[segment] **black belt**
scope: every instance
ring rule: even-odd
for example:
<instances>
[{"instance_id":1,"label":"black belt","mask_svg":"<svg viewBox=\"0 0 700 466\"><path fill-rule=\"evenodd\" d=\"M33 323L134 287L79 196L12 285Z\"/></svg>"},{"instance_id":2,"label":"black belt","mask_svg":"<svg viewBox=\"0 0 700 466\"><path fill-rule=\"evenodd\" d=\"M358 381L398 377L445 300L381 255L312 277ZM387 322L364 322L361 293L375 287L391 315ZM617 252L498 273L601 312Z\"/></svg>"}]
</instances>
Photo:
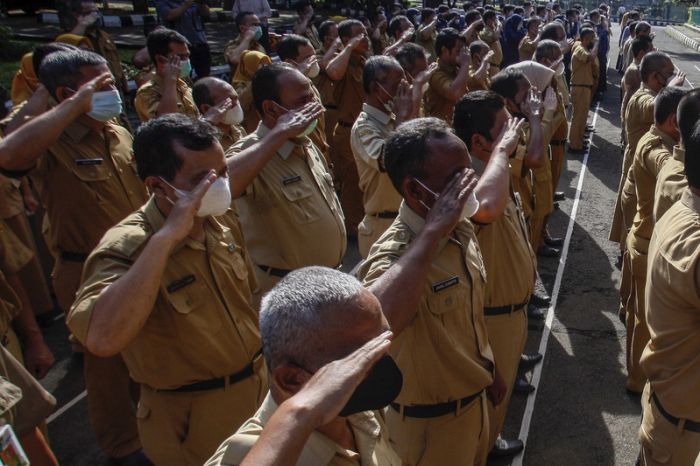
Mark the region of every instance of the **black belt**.
<instances>
[{"instance_id":1,"label":"black belt","mask_svg":"<svg viewBox=\"0 0 700 466\"><path fill-rule=\"evenodd\" d=\"M406 417L420 418L424 419L438 417L448 414L454 413L458 410L465 406L475 399L479 397L483 391L482 390L474 394L458 400L438 404L428 405L421 405L403 406L396 403L390 403L391 408Z\"/></svg>"},{"instance_id":2,"label":"black belt","mask_svg":"<svg viewBox=\"0 0 700 466\"><path fill-rule=\"evenodd\" d=\"M675 426L677 426L682 420L674 416L669 413L664 409L656 395L656 393L652 393L652 397L659 411L663 416L665 418ZM700 433L700 422L691 421L686 419L683 426L684 430Z\"/></svg>"},{"instance_id":3,"label":"black belt","mask_svg":"<svg viewBox=\"0 0 700 466\"><path fill-rule=\"evenodd\" d=\"M335 105L325 105L325 108L329 110L336 110L339 108Z\"/></svg>"},{"instance_id":4,"label":"black belt","mask_svg":"<svg viewBox=\"0 0 700 466\"><path fill-rule=\"evenodd\" d=\"M266 273L280 278L284 278L285 276L291 272L291 270L284 269L280 269L263 265L258 265L258 267Z\"/></svg>"},{"instance_id":5,"label":"black belt","mask_svg":"<svg viewBox=\"0 0 700 466\"><path fill-rule=\"evenodd\" d=\"M552 140L550 141L550 145L554 145L556 146L560 145L562 146L566 145L567 141L566 139L562 139L560 140Z\"/></svg>"},{"instance_id":6,"label":"black belt","mask_svg":"<svg viewBox=\"0 0 700 466\"><path fill-rule=\"evenodd\" d=\"M574 84L572 84L570 85L573 87L582 87L590 89L594 88L593 87L593 85Z\"/></svg>"},{"instance_id":7,"label":"black belt","mask_svg":"<svg viewBox=\"0 0 700 466\"><path fill-rule=\"evenodd\" d=\"M337 123L339 126L348 128L352 128L353 124L354 123L349 123L339 120L338 119Z\"/></svg>"},{"instance_id":8,"label":"black belt","mask_svg":"<svg viewBox=\"0 0 700 466\"><path fill-rule=\"evenodd\" d=\"M484 307L484 316L493 316L505 314L509 314L523 309L527 306L528 302L518 304L512 305L508 305L497 307Z\"/></svg>"},{"instance_id":9,"label":"black belt","mask_svg":"<svg viewBox=\"0 0 700 466\"><path fill-rule=\"evenodd\" d=\"M60 258L65 261L76 262L85 262L90 254L83 253L79 253L66 251L60 251Z\"/></svg>"},{"instance_id":10,"label":"black belt","mask_svg":"<svg viewBox=\"0 0 700 466\"><path fill-rule=\"evenodd\" d=\"M371 217L383 219L394 219L398 216L398 212L386 211L385 211L377 213L371 214L368 215Z\"/></svg>"},{"instance_id":11,"label":"black belt","mask_svg":"<svg viewBox=\"0 0 700 466\"><path fill-rule=\"evenodd\" d=\"M215 379L189 384L173 389L158 390L158 391L173 392L192 392L205 391L223 388L228 384L231 385L241 381L253 375L254 375L254 365L257 359L262 356L262 349L259 349L253 357L253 360L240 371L231 375Z\"/></svg>"}]
</instances>

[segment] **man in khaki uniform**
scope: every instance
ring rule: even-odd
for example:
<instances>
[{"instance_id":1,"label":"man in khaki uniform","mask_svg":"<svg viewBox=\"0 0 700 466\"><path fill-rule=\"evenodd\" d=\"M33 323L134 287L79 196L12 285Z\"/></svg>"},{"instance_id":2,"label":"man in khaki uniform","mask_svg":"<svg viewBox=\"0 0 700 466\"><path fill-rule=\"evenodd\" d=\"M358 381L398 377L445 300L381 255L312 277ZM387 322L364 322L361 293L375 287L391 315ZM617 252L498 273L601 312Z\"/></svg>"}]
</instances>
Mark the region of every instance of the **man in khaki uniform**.
<instances>
[{"instance_id":1,"label":"man in khaki uniform","mask_svg":"<svg viewBox=\"0 0 700 466\"><path fill-rule=\"evenodd\" d=\"M338 117L331 144L331 154L334 178L345 217L345 227L350 236L357 236L357 227L363 217L362 194L359 188L359 178L351 147L351 129L360 112L365 97L362 82L362 74L365 61L365 54L369 49L369 41L365 27L358 20L344 20L338 27L338 33L344 47L326 66L326 75L335 82L335 101L338 107Z\"/></svg>"},{"instance_id":2,"label":"man in khaki uniform","mask_svg":"<svg viewBox=\"0 0 700 466\"><path fill-rule=\"evenodd\" d=\"M639 67L642 59L645 54L653 50L653 44L651 40L648 36L644 36L636 38L632 41L632 52L634 57L634 61L627 69L624 74L622 79L623 95L620 114L623 133L624 134L625 115L628 102L632 95L638 90L641 85L641 76Z\"/></svg>"},{"instance_id":3,"label":"man in khaki uniform","mask_svg":"<svg viewBox=\"0 0 700 466\"><path fill-rule=\"evenodd\" d=\"M571 67L571 98L573 111L569 134L569 152L576 153L583 153L585 149L583 140L591 101L593 86L595 82L593 74L594 62L597 57L597 48L598 44L595 31L589 28L582 28L580 35L580 40L575 43L572 50Z\"/></svg>"},{"instance_id":4,"label":"man in khaki uniform","mask_svg":"<svg viewBox=\"0 0 700 466\"><path fill-rule=\"evenodd\" d=\"M292 272L273 288L263 301L260 318L264 352L271 376L270 392L256 414L222 444L214 456L207 462L207 466L238 466L265 430L271 418L283 403L312 383L309 379L331 361L346 357L369 340L385 333L388 327L377 299L352 276L322 267L308 267ZM390 356L385 355L370 371L367 381L372 381L372 371L382 370L385 380L391 378L392 382L369 388L374 390L371 400L343 409L340 416L324 414L325 419L310 435L294 464L303 466L360 464L378 466L401 466L401 461L391 447L382 414L371 410L382 408L394 399L400 388L401 374Z\"/></svg>"},{"instance_id":5,"label":"man in khaki uniform","mask_svg":"<svg viewBox=\"0 0 700 466\"><path fill-rule=\"evenodd\" d=\"M644 295L647 271L647 254L649 242L654 228L654 220L652 215L656 178L661 168L671 156L672 151L679 138L679 132L676 116L676 109L685 92L680 89L674 87L661 89L655 100L654 109L655 125L639 140L629 174L634 176L634 182L636 193L636 214L627 239L627 251L631 274L631 287L629 305L627 309L627 365L628 371L627 390L639 393L643 390L646 379L639 364L642 353L650 337L645 318Z\"/></svg>"},{"instance_id":6,"label":"man in khaki uniform","mask_svg":"<svg viewBox=\"0 0 700 466\"><path fill-rule=\"evenodd\" d=\"M484 300L484 315L495 362L507 388L503 402L495 407L489 403L489 445L493 446L492 453L501 456L510 456L522 450L524 444L519 440L507 440L500 438L527 336L527 319L526 310L529 298L533 292L536 278L536 260L528 238L528 232L518 198L512 190L508 165L509 154L496 151L498 137L508 121L508 115L503 98L494 92L482 92L467 93L455 106L454 128L457 134L466 144L472 155L471 162L478 176L484 177L487 164L501 163L507 179L507 191L505 211L492 223L484 225L477 223L475 228L487 275ZM491 157L503 159L491 162Z\"/></svg>"},{"instance_id":7,"label":"man in khaki uniform","mask_svg":"<svg viewBox=\"0 0 700 466\"><path fill-rule=\"evenodd\" d=\"M47 152L22 150L1 163L4 170L27 171L42 184L42 204L46 206L50 224L51 244L59 251L53 274L53 283L58 303L65 312L69 310L79 286L84 261L106 231L146 200L144 185L138 180L131 162L132 137L126 129L112 122L122 112L122 106L115 89L106 81L111 77L105 59L91 52L81 51L54 52L45 58L39 71L39 78L56 102L69 101L56 107L69 111L41 132L54 133L58 140L42 140L43 135L32 139L35 145L49 147ZM100 358L86 351L84 357L86 386L88 393L88 410L99 445L111 458L123 458L140 449L133 404L132 384L121 356ZM112 99L110 107L103 107L101 113L92 113L90 101L96 89ZM18 138L24 126L7 138ZM76 92L84 84L86 89Z\"/></svg>"},{"instance_id":8,"label":"man in khaki uniform","mask_svg":"<svg viewBox=\"0 0 700 466\"><path fill-rule=\"evenodd\" d=\"M307 137L314 120L320 116L321 106L315 101L309 80L297 70L281 64L272 64L258 71L252 84L254 103L262 118L257 130L230 148L227 154L232 173L238 173L237 182L241 184L233 190L236 201L236 209L240 216L246 243L253 261L259 285L256 301L291 270L311 265L320 265L335 268L340 265L346 250L346 233L343 223L343 213L334 191L332 179L321 153Z\"/></svg>"},{"instance_id":9,"label":"man in khaki uniform","mask_svg":"<svg viewBox=\"0 0 700 466\"><path fill-rule=\"evenodd\" d=\"M365 215L358 227L358 243L361 256L366 258L372 245L391 224L396 217L401 200L401 196L393 187L381 160L385 140L399 124L415 116L410 95L410 89L403 80L404 73L399 63L393 57L377 56L369 59L365 65L363 80L366 98L363 108L352 129L351 144L360 180L359 186L362 191Z\"/></svg>"},{"instance_id":10,"label":"man in khaki uniform","mask_svg":"<svg viewBox=\"0 0 700 466\"><path fill-rule=\"evenodd\" d=\"M307 0L298 0L295 6L295 9L298 17L294 24L294 33L308 39L315 50L319 50L322 44L321 43L318 32L314 24L314 12L313 5Z\"/></svg>"},{"instance_id":11,"label":"man in khaki uniform","mask_svg":"<svg viewBox=\"0 0 700 466\"><path fill-rule=\"evenodd\" d=\"M323 46L317 52L317 59L319 64L320 72L317 77L312 80L321 97L321 101L325 108L325 112L322 117L324 121L326 139L327 143L333 140L333 134L338 118L338 108L335 98L335 81L329 78L325 71L328 64L337 54L340 43L337 24L332 21L324 21L319 28L319 36ZM329 146L329 158L326 162L331 163Z\"/></svg>"},{"instance_id":12,"label":"man in khaki uniform","mask_svg":"<svg viewBox=\"0 0 700 466\"><path fill-rule=\"evenodd\" d=\"M198 80L193 87L192 92L193 100L201 114L208 114L211 109L218 106L221 110L217 113L216 117L212 116L207 120L219 129L219 142L225 151L239 140L246 135L245 129L240 124L243 118L243 111L238 100L238 95L230 84L220 79L212 77L207 77Z\"/></svg>"},{"instance_id":13,"label":"man in khaki uniform","mask_svg":"<svg viewBox=\"0 0 700 466\"><path fill-rule=\"evenodd\" d=\"M700 404L696 387L700 386L700 324L700 291L698 287L698 257L700 250L700 170L696 158L688 157L685 162L689 187L684 190L681 198L656 224L649 246L649 264L646 294L646 318L651 338L643 353L641 361L642 368L648 379L642 398L643 415L639 435L641 446L640 463L645 466L667 465L676 466L693 464L700 451ZM692 136L685 142L688 153L697 154L700 149L700 125L696 124Z\"/></svg>"},{"instance_id":14,"label":"man in khaki uniform","mask_svg":"<svg viewBox=\"0 0 700 466\"><path fill-rule=\"evenodd\" d=\"M267 53L264 47L258 41L263 36L260 19L254 13L243 11L236 16L235 20L239 33L237 37L226 44L224 51L224 55L230 67L230 74L232 78L235 76L236 70L243 52L250 50L262 53Z\"/></svg>"},{"instance_id":15,"label":"man in khaki uniform","mask_svg":"<svg viewBox=\"0 0 700 466\"><path fill-rule=\"evenodd\" d=\"M486 43L491 49L494 52L489 61L490 65L489 74L492 77L497 74L500 70L503 57L502 47L500 41L500 32L501 26L495 11L491 10L492 11L485 11L483 15L483 19L485 26L483 30L479 34L480 39Z\"/></svg>"},{"instance_id":16,"label":"man in khaki uniform","mask_svg":"<svg viewBox=\"0 0 700 466\"><path fill-rule=\"evenodd\" d=\"M391 441L405 465L484 465L489 448L489 424L487 403L500 404L507 388L495 365L483 313L486 273L473 225L466 217L470 216L478 223L490 223L503 213L508 193L507 154L514 150L518 140L518 125L512 123L494 149L495 154L476 188L467 148L442 120L430 118L412 120L400 126L388 140L385 149L385 167L395 187L404 197L397 219L374 245L358 274L379 300L396 337L391 352L404 376L403 389L386 414Z\"/></svg>"},{"instance_id":17,"label":"man in khaki uniform","mask_svg":"<svg viewBox=\"0 0 700 466\"><path fill-rule=\"evenodd\" d=\"M484 41L476 40L469 45L470 57L471 59L469 75L469 79L467 85L468 91L483 90L488 90L490 85L490 75L489 77L490 60L494 53Z\"/></svg>"},{"instance_id":18,"label":"man in khaki uniform","mask_svg":"<svg viewBox=\"0 0 700 466\"><path fill-rule=\"evenodd\" d=\"M256 286L252 263L243 243L242 231L234 215L225 215L230 207L231 195L224 153L210 124L174 113L141 126L134 142L134 153L139 175L153 195L144 205L107 232L86 263L83 283L68 318L69 327L91 352L107 357L121 352L131 375L141 385L138 412L139 434L146 456L157 465L201 465L215 450L217 445L251 415L262 400L268 386L252 293Z\"/></svg>"},{"instance_id":19,"label":"man in khaki uniform","mask_svg":"<svg viewBox=\"0 0 700 466\"><path fill-rule=\"evenodd\" d=\"M156 74L153 79L139 88L135 96L134 105L139 118L143 122L170 113L182 113L192 118L199 118L199 113L192 97L192 92L189 86L183 79L189 77L191 66L187 39L175 31L167 29L157 29L149 34L147 40L147 48L152 61L156 67Z\"/></svg>"},{"instance_id":20,"label":"man in khaki uniform","mask_svg":"<svg viewBox=\"0 0 700 466\"><path fill-rule=\"evenodd\" d=\"M653 217L657 222L673 204L680 199L682 193L688 184L685 174L685 142L690 139L694 125L700 118L700 90L690 90L681 100L677 110L677 119L680 135L679 145L674 146L672 157L665 162L658 175L654 196Z\"/></svg>"},{"instance_id":21,"label":"man in khaki uniform","mask_svg":"<svg viewBox=\"0 0 700 466\"><path fill-rule=\"evenodd\" d=\"M526 20L525 26L528 34L522 39L518 47L518 52L520 61L527 61L532 59L538 43L540 39L539 34L539 30L542 20L537 17L532 17Z\"/></svg>"},{"instance_id":22,"label":"man in khaki uniform","mask_svg":"<svg viewBox=\"0 0 700 466\"><path fill-rule=\"evenodd\" d=\"M454 106L466 91L469 78L470 53L465 41L454 28L444 28L438 35L435 45L438 67L431 77L425 99L425 106L426 116L441 118L448 123L452 121Z\"/></svg>"}]
</instances>

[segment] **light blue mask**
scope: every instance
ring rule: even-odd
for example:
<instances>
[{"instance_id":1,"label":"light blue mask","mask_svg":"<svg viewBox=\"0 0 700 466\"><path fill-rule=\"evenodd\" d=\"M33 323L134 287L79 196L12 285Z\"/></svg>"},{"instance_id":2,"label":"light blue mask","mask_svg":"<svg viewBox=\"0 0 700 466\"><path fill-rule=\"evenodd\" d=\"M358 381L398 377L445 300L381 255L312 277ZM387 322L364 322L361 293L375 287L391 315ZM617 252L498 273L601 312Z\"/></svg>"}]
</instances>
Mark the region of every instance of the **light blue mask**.
<instances>
[{"instance_id":1,"label":"light blue mask","mask_svg":"<svg viewBox=\"0 0 700 466\"><path fill-rule=\"evenodd\" d=\"M98 121L106 122L120 115L122 111L122 100L119 92L115 89L113 90L95 92L92 97L92 110L86 115Z\"/></svg>"},{"instance_id":2,"label":"light blue mask","mask_svg":"<svg viewBox=\"0 0 700 466\"><path fill-rule=\"evenodd\" d=\"M192 71L192 66L190 61L189 59L187 60L182 60L180 63L180 78L185 78L189 77Z\"/></svg>"},{"instance_id":3,"label":"light blue mask","mask_svg":"<svg viewBox=\"0 0 700 466\"><path fill-rule=\"evenodd\" d=\"M258 41L262 38L263 33L262 28L261 26L256 26L255 33L255 40Z\"/></svg>"}]
</instances>

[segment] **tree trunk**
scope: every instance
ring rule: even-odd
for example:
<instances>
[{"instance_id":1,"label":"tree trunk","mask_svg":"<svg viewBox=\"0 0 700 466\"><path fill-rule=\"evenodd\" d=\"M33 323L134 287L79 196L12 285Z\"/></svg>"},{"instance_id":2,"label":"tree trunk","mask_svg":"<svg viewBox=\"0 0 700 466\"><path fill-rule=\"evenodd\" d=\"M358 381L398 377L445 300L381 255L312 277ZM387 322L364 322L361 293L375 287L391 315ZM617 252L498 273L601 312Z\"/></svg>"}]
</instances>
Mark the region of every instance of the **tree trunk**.
<instances>
[{"instance_id":1,"label":"tree trunk","mask_svg":"<svg viewBox=\"0 0 700 466\"><path fill-rule=\"evenodd\" d=\"M133 7L134 11L134 13L148 13L148 5L147 0L132 0Z\"/></svg>"}]
</instances>

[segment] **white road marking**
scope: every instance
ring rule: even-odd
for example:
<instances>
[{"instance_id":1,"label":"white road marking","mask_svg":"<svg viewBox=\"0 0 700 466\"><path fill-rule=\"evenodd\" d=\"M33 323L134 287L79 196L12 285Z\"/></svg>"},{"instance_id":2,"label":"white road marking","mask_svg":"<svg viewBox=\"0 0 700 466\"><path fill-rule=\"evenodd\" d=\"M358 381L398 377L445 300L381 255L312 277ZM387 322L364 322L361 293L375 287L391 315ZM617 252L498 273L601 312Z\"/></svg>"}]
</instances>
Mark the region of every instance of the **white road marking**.
<instances>
[{"instance_id":1,"label":"white road marking","mask_svg":"<svg viewBox=\"0 0 700 466\"><path fill-rule=\"evenodd\" d=\"M697 65L693 65L696 69L696 70L700 71L700 69Z\"/></svg>"},{"instance_id":2,"label":"white road marking","mask_svg":"<svg viewBox=\"0 0 700 466\"><path fill-rule=\"evenodd\" d=\"M571 239L579 205L583 183L592 142L592 134L591 132L589 147L584 156L578 180L577 188L563 247L551 296L551 302L547 314L538 352L543 355L543 361L534 368L531 381L532 385L538 388L546 354L547 346L550 335L563 275L565 268ZM528 398L518 438L527 446L527 440L537 395L540 390L536 390ZM525 448L523 451L514 458L510 466L523 466ZM598 101L595 108L592 123L594 129L597 121L600 105Z\"/></svg>"},{"instance_id":3,"label":"white road marking","mask_svg":"<svg viewBox=\"0 0 700 466\"><path fill-rule=\"evenodd\" d=\"M64 405L47 418L46 423L49 424L67 411L84 398L85 398L87 393L84 389L80 394L70 401Z\"/></svg>"},{"instance_id":4,"label":"white road marking","mask_svg":"<svg viewBox=\"0 0 700 466\"><path fill-rule=\"evenodd\" d=\"M58 321L64 319L65 317L65 313L61 312L61 313L53 318L54 321Z\"/></svg>"}]
</instances>

